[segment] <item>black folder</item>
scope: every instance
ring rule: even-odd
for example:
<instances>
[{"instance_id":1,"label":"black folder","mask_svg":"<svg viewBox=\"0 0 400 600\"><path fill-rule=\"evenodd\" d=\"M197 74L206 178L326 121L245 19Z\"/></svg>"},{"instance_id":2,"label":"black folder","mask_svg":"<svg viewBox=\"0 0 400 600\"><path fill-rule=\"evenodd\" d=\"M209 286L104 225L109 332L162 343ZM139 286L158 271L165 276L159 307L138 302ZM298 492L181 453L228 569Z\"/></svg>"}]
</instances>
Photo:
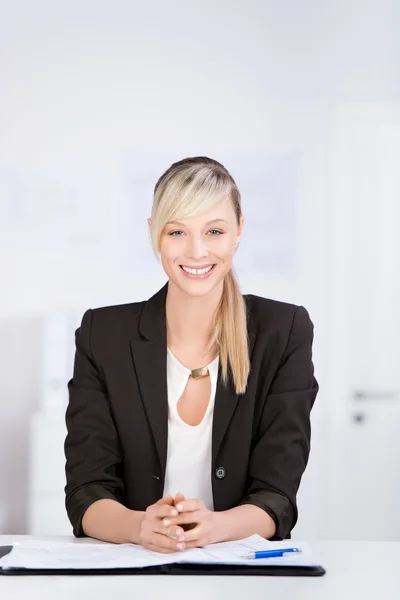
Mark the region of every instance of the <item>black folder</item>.
<instances>
[{"instance_id":1,"label":"black folder","mask_svg":"<svg viewBox=\"0 0 400 600\"><path fill-rule=\"evenodd\" d=\"M135 568L85 569L26 569L22 568L8 569L2 569L0 566L0 575L6 575L10 576L17 575L120 575L218 575L232 576L237 575L246 576L250 575L261 576L323 576L326 572L322 566L262 566L233 565L215 564L175 563L163 565ZM13 546L0 546L0 558L11 552Z\"/></svg>"}]
</instances>

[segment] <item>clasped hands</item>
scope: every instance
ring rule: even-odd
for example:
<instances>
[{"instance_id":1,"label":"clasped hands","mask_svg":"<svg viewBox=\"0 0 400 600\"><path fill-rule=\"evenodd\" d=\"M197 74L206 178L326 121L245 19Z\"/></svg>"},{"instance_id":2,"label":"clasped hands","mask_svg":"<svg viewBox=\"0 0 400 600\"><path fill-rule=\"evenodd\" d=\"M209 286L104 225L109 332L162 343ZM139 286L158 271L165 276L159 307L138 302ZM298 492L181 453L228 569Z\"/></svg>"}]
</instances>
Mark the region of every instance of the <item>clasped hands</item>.
<instances>
[{"instance_id":1,"label":"clasped hands","mask_svg":"<svg viewBox=\"0 0 400 600\"><path fill-rule=\"evenodd\" d=\"M175 552L190 548L199 547L218 541L216 535L216 513L207 509L203 501L195 499L186 499L182 493L175 496L168 495L146 509L140 526L140 543L146 549L163 553Z\"/></svg>"}]
</instances>

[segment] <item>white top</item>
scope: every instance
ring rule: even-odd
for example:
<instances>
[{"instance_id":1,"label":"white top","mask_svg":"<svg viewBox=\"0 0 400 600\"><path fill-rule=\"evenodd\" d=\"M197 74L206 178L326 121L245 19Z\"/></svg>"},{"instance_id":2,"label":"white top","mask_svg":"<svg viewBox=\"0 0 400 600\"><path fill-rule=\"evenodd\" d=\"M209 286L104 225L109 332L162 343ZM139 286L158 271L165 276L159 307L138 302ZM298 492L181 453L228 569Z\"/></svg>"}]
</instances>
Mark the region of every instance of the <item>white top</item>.
<instances>
[{"instance_id":1,"label":"white top","mask_svg":"<svg viewBox=\"0 0 400 600\"><path fill-rule=\"evenodd\" d=\"M174 496L179 492L184 494L187 499L192 498L203 500L208 509L213 510L213 502L211 476L211 451L213 412L218 373L219 355L207 365L210 374L211 384L210 400L201 423L195 426L189 425L181 419L177 410L177 404L184 390L191 372L178 361L171 351L167 347L167 378L169 413L168 420L168 444L165 480L163 496L170 494Z\"/></svg>"}]
</instances>

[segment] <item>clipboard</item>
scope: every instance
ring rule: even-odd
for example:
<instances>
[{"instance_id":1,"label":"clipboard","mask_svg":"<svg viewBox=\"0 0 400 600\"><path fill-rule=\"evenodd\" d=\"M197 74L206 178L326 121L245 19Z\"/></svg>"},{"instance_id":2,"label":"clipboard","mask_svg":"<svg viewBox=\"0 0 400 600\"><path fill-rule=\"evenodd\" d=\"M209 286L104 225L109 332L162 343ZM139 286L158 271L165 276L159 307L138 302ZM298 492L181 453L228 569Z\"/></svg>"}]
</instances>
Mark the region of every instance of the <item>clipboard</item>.
<instances>
[{"instance_id":1,"label":"clipboard","mask_svg":"<svg viewBox=\"0 0 400 600\"><path fill-rule=\"evenodd\" d=\"M311 566L270 566L266 565L258 566L211 564L183 563L171 563L163 565L143 567L99 569L24 569L20 568L8 569L2 569L0 564L0 575L9 576L70 575L109 575L205 575L210 576L214 575L227 576L297 576L308 577L325 575L326 571L321 565ZM12 546L0 546L0 559L12 550Z\"/></svg>"}]
</instances>

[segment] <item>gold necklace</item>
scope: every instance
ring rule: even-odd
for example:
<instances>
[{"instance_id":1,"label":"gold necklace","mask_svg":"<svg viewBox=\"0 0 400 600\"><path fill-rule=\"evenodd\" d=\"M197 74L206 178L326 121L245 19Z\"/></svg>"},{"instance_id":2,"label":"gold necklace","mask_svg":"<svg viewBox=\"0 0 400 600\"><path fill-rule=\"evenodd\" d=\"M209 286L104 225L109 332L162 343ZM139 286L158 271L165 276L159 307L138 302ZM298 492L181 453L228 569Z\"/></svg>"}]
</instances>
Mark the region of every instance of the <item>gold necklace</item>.
<instances>
[{"instance_id":1,"label":"gold necklace","mask_svg":"<svg viewBox=\"0 0 400 600\"><path fill-rule=\"evenodd\" d=\"M191 370L191 377L195 379L199 379L210 375L209 370L207 366L199 368L198 368ZM170 353L174 356L175 360L178 360L175 356L167 345L167 347Z\"/></svg>"},{"instance_id":2,"label":"gold necklace","mask_svg":"<svg viewBox=\"0 0 400 600\"><path fill-rule=\"evenodd\" d=\"M204 377L209 376L209 372L208 367L201 367L203 368L199 368L191 370L191 377L195 379L203 378Z\"/></svg>"}]
</instances>

